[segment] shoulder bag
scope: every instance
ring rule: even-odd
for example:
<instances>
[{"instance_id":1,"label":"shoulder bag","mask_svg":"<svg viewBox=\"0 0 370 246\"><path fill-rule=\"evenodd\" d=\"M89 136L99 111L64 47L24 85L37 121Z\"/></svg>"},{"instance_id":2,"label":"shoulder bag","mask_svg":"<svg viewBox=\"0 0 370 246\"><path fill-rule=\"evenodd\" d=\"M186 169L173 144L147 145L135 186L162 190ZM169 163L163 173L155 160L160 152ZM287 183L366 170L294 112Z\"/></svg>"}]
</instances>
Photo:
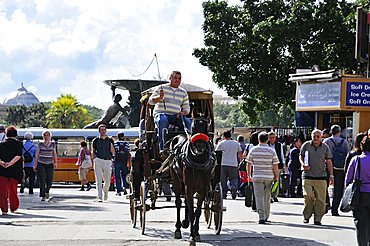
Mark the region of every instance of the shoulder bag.
<instances>
[{"instance_id":1,"label":"shoulder bag","mask_svg":"<svg viewBox=\"0 0 370 246\"><path fill-rule=\"evenodd\" d=\"M81 168L87 168L85 169L90 168L92 167L91 156L87 154L86 150L85 152L85 157L81 164Z\"/></svg>"},{"instance_id":2,"label":"shoulder bag","mask_svg":"<svg viewBox=\"0 0 370 246\"><path fill-rule=\"evenodd\" d=\"M353 210L360 205L360 188L362 181L360 177L360 160L359 156L357 156L355 169L352 181L352 183L347 186L344 192L342 200L341 199L340 210L343 212L349 212Z\"/></svg>"}]
</instances>

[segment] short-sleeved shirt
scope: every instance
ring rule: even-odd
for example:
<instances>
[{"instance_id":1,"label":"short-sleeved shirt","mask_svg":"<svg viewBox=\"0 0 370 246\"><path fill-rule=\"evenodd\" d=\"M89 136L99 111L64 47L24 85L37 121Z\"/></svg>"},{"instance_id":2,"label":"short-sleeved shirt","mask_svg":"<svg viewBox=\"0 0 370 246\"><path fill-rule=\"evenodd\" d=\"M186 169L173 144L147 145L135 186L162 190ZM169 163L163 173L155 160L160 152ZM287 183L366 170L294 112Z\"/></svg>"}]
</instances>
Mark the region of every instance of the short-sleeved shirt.
<instances>
[{"instance_id":1,"label":"short-sleeved shirt","mask_svg":"<svg viewBox=\"0 0 370 246\"><path fill-rule=\"evenodd\" d=\"M110 139L107 137L104 139L100 137L96 137L92 142L96 157L102 159L106 160L110 160L112 159L111 146L112 143Z\"/></svg>"},{"instance_id":2,"label":"short-sleeved shirt","mask_svg":"<svg viewBox=\"0 0 370 246\"><path fill-rule=\"evenodd\" d=\"M22 148L23 144L19 141L11 138L7 138L5 141L0 143L0 159L5 162L9 162L16 156L22 156ZM7 177L15 178L18 182L22 182L23 172L23 161L21 157L16 163L11 166L7 168L0 166L0 176ZM0 187L1 190L4 187Z\"/></svg>"},{"instance_id":3,"label":"short-sleeved shirt","mask_svg":"<svg viewBox=\"0 0 370 246\"><path fill-rule=\"evenodd\" d=\"M238 167L238 162L237 158L238 154L242 151L240 145L237 141L233 140L222 140L216 147L215 151L223 151L222 154L222 158L221 165L224 166Z\"/></svg>"},{"instance_id":4,"label":"short-sleeved shirt","mask_svg":"<svg viewBox=\"0 0 370 246\"><path fill-rule=\"evenodd\" d=\"M36 145L33 144L31 140L28 140L24 142L22 152L22 156L27 151L30 153L33 158L31 162L26 162L24 163L24 167L33 167L34 165L34 158L36 154L37 150L37 149Z\"/></svg>"},{"instance_id":5,"label":"short-sleeved shirt","mask_svg":"<svg viewBox=\"0 0 370 246\"><path fill-rule=\"evenodd\" d=\"M46 146L44 142L40 142L39 145L38 144L40 150L39 155L38 162L43 164L47 164L49 165L54 164L54 153L56 145L54 141L50 142L49 146Z\"/></svg>"},{"instance_id":6,"label":"short-sleeved shirt","mask_svg":"<svg viewBox=\"0 0 370 246\"><path fill-rule=\"evenodd\" d=\"M276 154L276 151L267 144L257 144L259 145L253 147L249 152L247 158L247 162L251 164L253 169L252 174L252 178L254 179L269 180L274 178L273 165L277 165L279 164L279 160Z\"/></svg>"},{"instance_id":7,"label":"short-sleeved shirt","mask_svg":"<svg viewBox=\"0 0 370 246\"><path fill-rule=\"evenodd\" d=\"M318 180L326 179L327 174L326 171L326 160L332 158L332 155L330 150L327 144L320 142L320 144L318 147L314 146L312 140L304 143L300 151L300 154L304 160L306 151L307 151L308 155L308 165L310 166L310 170L306 171L303 171L303 178L306 179L320 179Z\"/></svg>"}]
</instances>

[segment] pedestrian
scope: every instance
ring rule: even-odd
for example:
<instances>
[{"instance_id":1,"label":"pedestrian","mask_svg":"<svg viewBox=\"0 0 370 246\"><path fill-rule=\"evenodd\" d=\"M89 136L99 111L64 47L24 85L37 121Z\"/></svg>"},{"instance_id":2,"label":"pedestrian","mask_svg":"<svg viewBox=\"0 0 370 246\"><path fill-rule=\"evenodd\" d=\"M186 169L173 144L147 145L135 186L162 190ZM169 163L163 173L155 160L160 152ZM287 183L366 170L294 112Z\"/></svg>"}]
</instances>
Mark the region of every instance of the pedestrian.
<instances>
[{"instance_id":1,"label":"pedestrian","mask_svg":"<svg viewBox=\"0 0 370 246\"><path fill-rule=\"evenodd\" d=\"M118 139L115 143L114 141L115 154L113 163L114 165L114 174L117 192L116 195L121 196L121 192L123 192L125 196L127 193L126 188L128 185L126 181L126 176L128 172L128 168L127 168L129 160L130 159L131 159L130 149L130 145L125 141L124 140L124 133L120 131L117 135Z\"/></svg>"},{"instance_id":2,"label":"pedestrian","mask_svg":"<svg viewBox=\"0 0 370 246\"><path fill-rule=\"evenodd\" d=\"M300 150L302 145L302 141L298 138L293 139L293 148L291 148L289 152L288 167L289 172L290 176L289 189L289 196L293 198L298 197L303 197L302 184L302 177L301 164L299 160Z\"/></svg>"},{"instance_id":3,"label":"pedestrian","mask_svg":"<svg viewBox=\"0 0 370 246\"><path fill-rule=\"evenodd\" d=\"M0 143L0 207L3 215L6 215L8 212L8 204L10 205L10 209L13 214L19 207L19 199L17 195L17 187L18 183L21 183L23 176L22 143L16 139L17 135L17 130L14 126L10 126L6 128L6 140Z\"/></svg>"},{"instance_id":4,"label":"pedestrian","mask_svg":"<svg viewBox=\"0 0 370 246\"><path fill-rule=\"evenodd\" d=\"M242 158L242 152L241 148L239 144L236 140L231 140L231 131L227 131L223 133L224 139L217 144L215 151L222 151L221 172L221 183L222 187L224 199L226 199L227 195L227 182L229 178L231 189L232 199L236 199L237 182L239 177L238 174L238 161L237 157Z\"/></svg>"},{"instance_id":5,"label":"pedestrian","mask_svg":"<svg viewBox=\"0 0 370 246\"><path fill-rule=\"evenodd\" d=\"M353 150L352 150L347 154L345 162L345 173L347 173L349 164L351 160L354 156L360 155L362 153L361 148L361 143L363 139L366 135L365 133L358 133L355 138L353 148Z\"/></svg>"},{"instance_id":6,"label":"pedestrian","mask_svg":"<svg viewBox=\"0 0 370 246\"><path fill-rule=\"evenodd\" d=\"M40 193L41 201L45 201L46 200L51 199L50 194L50 189L52 186L54 171L57 165L57 159L56 146L55 142L51 140L52 136L51 132L49 130L45 130L42 134L43 137L43 141L39 142L34 162L34 170L37 171L37 175L39 182L40 189Z\"/></svg>"},{"instance_id":7,"label":"pedestrian","mask_svg":"<svg viewBox=\"0 0 370 246\"><path fill-rule=\"evenodd\" d=\"M339 216L338 209L343 195L344 187L345 174L344 169L345 163L345 159L347 155L350 151L350 147L348 141L340 137L341 135L341 127L338 125L332 125L331 130L332 136L324 140L323 143L327 144L331 150L333 167L334 183L333 195L332 206L331 210L332 216Z\"/></svg>"},{"instance_id":8,"label":"pedestrian","mask_svg":"<svg viewBox=\"0 0 370 246\"><path fill-rule=\"evenodd\" d=\"M4 125L0 125L0 143L4 141L5 141L6 137L5 130L5 126Z\"/></svg>"},{"instance_id":9,"label":"pedestrian","mask_svg":"<svg viewBox=\"0 0 370 246\"><path fill-rule=\"evenodd\" d=\"M248 178L253 180L254 195L256 199L256 203L257 211L259 215L259 224L264 224L268 221L270 214L271 187L274 180L277 181L279 176L279 172L278 168L279 160L277 156L275 151L267 145L268 139L268 133L264 131L258 134L259 144L251 149L247 157L248 169Z\"/></svg>"},{"instance_id":10,"label":"pedestrian","mask_svg":"<svg viewBox=\"0 0 370 246\"><path fill-rule=\"evenodd\" d=\"M98 194L98 202L103 202L103 190L104 192L104 200L108 200L108 192L110 184L110 180L112 171L112 158L115 153L114 147L111 139L107 136L106 131L106 125L102 124L98 126L99 136L95 138L92 142L93 148L92 154L94 162L94 168L96 183ZM101 186L104 180L104 187Z\"/></svg>"},{"instance_id":11,"label":"pedestrian","mask_svg":"<svg viewBox=\"0 0 370 246\"><path fill-rule=\"evenodd\" d=\"M279 167L279 179L277 180L280 180L280 177L281 173L285 172L286 167L285 162L285 156L283 148L283 145L277 140L276 135L273 131L270 131L268 134L268 145L276 151L277 156L279 160L278 169ZM280 187L280 182L277 188L277 189L272 198L271 202L278 202L278 201L277 195L284 196L282 187Z\"/></svg>"},{"instance_id":12,"label":"pedestrian","mask_svg":"<svg viewBox=\"0 0 370 246\"><path fill-rule=\"evenodd\" d=\"M158 131L158 137L160 152L163 152L164 148L164 141L163 130L168 128L170 124L180 127L184 126L190 132L191 124L191 120L185 116L190 113L190 107L188 95L187 91L184 88L180 87L182 76L179 71L173 71L171 74L169 83L164 85L157 86L150 97L148 101L149 105L155 105L154 110L154 121L157 127Z\"/></svg>"},{"instance_id":13,"label":"pedestrian","mask_svg":"<svg viewBox=\"0 0 370 246\"><path fill-rule=\"evenodd\" d=\"M357 242L359 246L366 246L370 245L370 136L365 136L361 143L361 148L362 154L360 154L357 161L357 157L352 158L348 168L348 171L346 175L345 181L346 187L352 182L354 174L356 167L356 161L359 165L359 172L361 181L362 180L360 188L360 198L359 207L354 208L353 214L356 231Z\"/></svg>"},{"instance_id":14,"label":"pedestrian","mask_svg":"<svg viewBox=\"0 0 370 246\"><path fill-rule=\"evenodd\" d=\"M303 182L304 208L303 213L304 219L303 223L308 223L313 213L314 215L314 225L321 225L322 218L325 213L325 199L327 190L326 187L326 168L328 168L330 175L330 182L332 183L334 179L333 172L332 161L331 163L332 156L331 152L327 144L321 142L321 131L318 129L314 129L311 134L312 140L304 142L300 151L300 161L303 168L303 176L302 174Z\"/></svg>"},{"instance_id":15,"label":"pedestrian","mask_svg":"<svg viewBox=\"0 0 370 246\"><path fill-rule=\"evenodd\" d=\"M80 191L85 191L85 184L86 186L86 191L88 191L92 188L87 178L87 175L92 167L92 159L91 152L87 147L87 142L85 141L81 141L80 144L80 150L78 159L76 164L79 168L78 175L79 173L79 178L81 182L81 187Z\"/></svg>"},{"instance_id":16,"label":"pedestrian","mask_svg":"<svg viewBox=\"0 0 370 246\"><path fill-rule=\"evenodd\" d=\"M20 189L20 193L24 193L25 186L25 182L28 178L28 186L29 194L34 194L33 190L35 181L35 172L33 168L34 166L34 161L37 150L36 144L35 146L32 141L34 135L30 132L25 132L24 137L25 141L23 145L22 154L24 161L24 170L25 176Z\"/></svg>"}]
</instances>

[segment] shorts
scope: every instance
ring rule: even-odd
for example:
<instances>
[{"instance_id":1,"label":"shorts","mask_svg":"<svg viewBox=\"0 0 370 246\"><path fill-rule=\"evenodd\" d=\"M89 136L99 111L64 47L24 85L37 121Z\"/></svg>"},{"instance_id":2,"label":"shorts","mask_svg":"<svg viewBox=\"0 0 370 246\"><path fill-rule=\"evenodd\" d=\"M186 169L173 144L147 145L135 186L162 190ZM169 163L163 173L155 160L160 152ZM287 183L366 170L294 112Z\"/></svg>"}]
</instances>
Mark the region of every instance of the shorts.
<instances>
[{"instance_id":1,"label":"shorts","mask_svg":"<svg viewBox=\"0 0 370 246\"><path fill-rule=\"evenodd\" d=\"M81 181L86 179L87 177L87 175L90 169L88 168L79 168L78 175L79 173L79 180L81 180Z\"/></svg>"}]
</instances>

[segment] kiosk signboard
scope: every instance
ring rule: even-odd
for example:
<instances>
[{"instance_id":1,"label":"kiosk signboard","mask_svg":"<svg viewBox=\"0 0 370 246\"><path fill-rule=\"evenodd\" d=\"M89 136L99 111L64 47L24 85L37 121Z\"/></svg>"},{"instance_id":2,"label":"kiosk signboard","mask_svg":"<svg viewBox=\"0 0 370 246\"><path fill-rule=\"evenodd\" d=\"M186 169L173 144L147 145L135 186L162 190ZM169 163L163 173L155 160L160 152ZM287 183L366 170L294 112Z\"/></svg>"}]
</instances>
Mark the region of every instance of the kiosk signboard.
<instances>
[{"instance_id":1,"label":"kiosk signboard","mask_svg":"<svg viewBox=\"0 0 370 246\"><path fill-rule=\"evenodd\" d=\"M308 83L297 83L296 110L299 111L304 111L311 110L315 111L322 110L333 110L340 109L341 81L336 81L334 82Z\"/></svg>"},{"instance_id":2,"label":"kiosk signboard","mask_svg":"<svg viewBox=\"0 0 370 246\"><path fill-rule=\"evenodd\" d=\"M346 84L346 94L345 105L348 107L370 107L370 82L352 82L348 81Z\"/></svg>"}]
</instances>

